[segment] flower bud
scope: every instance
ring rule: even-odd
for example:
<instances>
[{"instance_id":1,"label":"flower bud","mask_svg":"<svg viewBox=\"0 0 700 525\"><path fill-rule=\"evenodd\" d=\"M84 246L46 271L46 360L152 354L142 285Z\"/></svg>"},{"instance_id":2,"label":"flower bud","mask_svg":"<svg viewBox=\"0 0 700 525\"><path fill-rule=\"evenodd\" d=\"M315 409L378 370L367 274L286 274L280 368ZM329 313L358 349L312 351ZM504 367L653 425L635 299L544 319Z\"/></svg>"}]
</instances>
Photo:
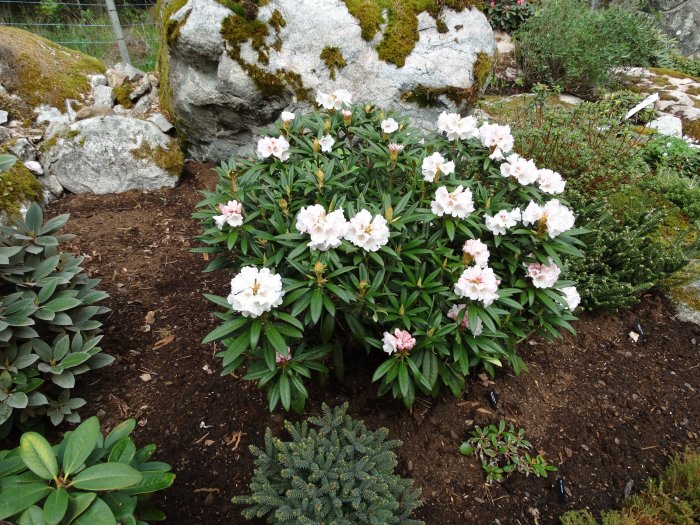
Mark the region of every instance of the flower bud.
<instances>
[{"instance_id":1,"label":"flower bud","mask_svg":"<svg viewBox=\"0 0 700 525\"><path fill-rule=\"evenodd\" d=\"M319 168L316 173L317 186L320 190L324 185L325 173Z\"/></svg>"},{"instance_id":2,"label":"flower bud","mask_svg":"<svg viewBox=\"0 0 700 525\"><path fill-rule=\"evenodd\" d=\"M372 111L372 106L371 104L367 104L364 106L364 110L366 114L370 114Z\"/></svg>"},{"instance_id":3,"label":"flower bud","mask_svg":"<svg viewBox=\"0 0 700 525\"><path fill-rule=\"evenodd\" d=\"M279 201L279 205L281 210L286 213L288 208L288 204L286 200L283 198L282 197Z\"/></svg>"},{"instance_id":4,"label":"flower bud","mask_svg":"<svg viewBox=\"0 0 700 525\"><path fill-rule=\"evenodd\" d=\"M343 120L346 125L350 125L352 118L352 111L343 109L341 112L343 119Z\"/></svg>"},{"instance_id":5,"label":"flower bud","mask_svg":"<svg viewBox=\"0 0 700 525\"><path fill-rule=\"evenodd\" d=\"M327 135L329 133L331 128L331 124L329 120L326 120L324 123L324 130Z\"/></svg>"},{"instance_id":6,"label":"flower bud","mask_svg":"<svg viewBox=\"0 0 700 525\"><path fill-rule=\"evenodd\" d=\"M320 151L320 143L318 139L316 138L315 138L312 145L313 151L317 153Z\"/></svg>"},{"instance_id":7,"label":"flower bud","mask_svg":"<svg viewBox=\"0 0 700 525\"><path fill-rule=\"evenodd\" d=\"M393 208L394 207L390 206L386 209L385 214L385 218L389 224L390 222L391 224L393 217Z\"/></svg>"}]
</instances>

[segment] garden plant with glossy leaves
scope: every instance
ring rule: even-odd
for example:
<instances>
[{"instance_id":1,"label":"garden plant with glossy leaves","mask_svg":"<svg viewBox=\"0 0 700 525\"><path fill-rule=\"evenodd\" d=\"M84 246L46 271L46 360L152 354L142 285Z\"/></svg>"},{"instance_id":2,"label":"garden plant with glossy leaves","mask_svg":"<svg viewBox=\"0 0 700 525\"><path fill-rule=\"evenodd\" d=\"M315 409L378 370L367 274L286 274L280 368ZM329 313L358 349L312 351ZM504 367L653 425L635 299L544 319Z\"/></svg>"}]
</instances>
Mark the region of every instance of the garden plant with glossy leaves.
<instances>
[{"instance_id":1,"label":"garden plant with glossy leaves","mask_svg":"<svg viewBox=\"0 0 700 525\"><path fill-rule=\"evenodd\" d=\"M223 376L245 366L245 379L258 381L259 386L267 389L270 408L301 409L308 395L304 382L313 372L326 373L329 361L341 373L344 359L366 359L366 352L386 352L387 356L373 374L381 394L389 392L411 407L417 391L435 396L444 385L458 396L472 367L483 367L492 375L497 367L511 365L517 374L527 367L514 349L517 343L535 332L554 338L562 328L569 331L579 299L573 283L558 279L566 257L581 255L573 213L560 197L565 184L560 175L512 153L513 141L509 128L443 112L437 124L441 135L425 137L399 115L388 115L373 106L352 106L347 90L316 98L323 110L302 116L284 112L278 126L258 143L257 158L234 159L219 168L220 182L215 192L206 193L195 216L203 222L200 251L212 259L207 269L230 268L234 275L229 296L207 296L225 310L218 314L222 322L203 342L222 342Z\"/></svg>"}]
</instances>

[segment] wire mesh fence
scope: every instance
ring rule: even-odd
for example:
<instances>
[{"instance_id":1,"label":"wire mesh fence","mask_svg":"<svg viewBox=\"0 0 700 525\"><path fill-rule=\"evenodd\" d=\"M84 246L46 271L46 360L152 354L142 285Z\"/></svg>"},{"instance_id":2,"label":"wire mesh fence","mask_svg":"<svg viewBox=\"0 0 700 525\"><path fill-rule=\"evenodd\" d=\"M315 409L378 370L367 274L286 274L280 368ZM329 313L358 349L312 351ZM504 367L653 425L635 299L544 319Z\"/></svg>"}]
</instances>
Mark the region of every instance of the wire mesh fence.
<instances>
[{"instance_id":1,"label":"wire mesh fence","mask_svg":"<svg viewBox=\"0 0 700 525\"><path fill-rule=\"evenodd\" d=\"M0 0L0 24L19 28L30 31L62 45L99 58L108 66L121 60L117 38L108 14L108 8L105 0ZM155 16L156 0L115 0L116 8L127 49L133 65L146 71L155 69L159 45L159 32Z\"/></svg>"}]
</instances>

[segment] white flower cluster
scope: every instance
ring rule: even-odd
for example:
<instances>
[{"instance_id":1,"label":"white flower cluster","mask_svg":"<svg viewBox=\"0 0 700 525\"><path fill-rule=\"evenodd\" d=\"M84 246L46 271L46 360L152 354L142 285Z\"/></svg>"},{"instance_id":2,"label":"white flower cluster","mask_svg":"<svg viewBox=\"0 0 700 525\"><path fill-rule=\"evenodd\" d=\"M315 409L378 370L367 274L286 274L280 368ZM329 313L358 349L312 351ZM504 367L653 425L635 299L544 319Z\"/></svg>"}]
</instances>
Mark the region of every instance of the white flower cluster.
<instances>
[{"instance_id":1,"label":"white flower cluster","mask_svg":"<svg viewBox=\"0 0 700 525\"><path fill-rule=\"evenodd\" d=\"M500 165L500 170L503 177L509 178L511 177L516 179L521 185L528 185L532 184L538 180L539 173L534 161L526 159L514 153L514 154L509 155L505 162Z\"/></svg>"},{"instance_id":2,"label":"white flower cluster","mask_svg":"<svg viewBox=\"0 0 700 525\"><path fill-rule=\"evenodd\" d=\"M287 111L283 111L280 117L282 121L286 123L289 122L293 121L295 118L295 114L292 112Z\"/></svg>"},{"instance_id":3,"label":"white flower cluster","mask_svg":"<svg viewBox=\"0 0 700 525\"><path fill-rule=\"evenodd\" d=\"M574 286L570 286L559 289L563 293L563 297L570 311L575 310L581 302L581 298L577 290Z\"/></svg>"},{"instance_id":4,"label":"white flower cluster","mask_svg":"<svg viewBox=\"0 0 700 525\"><path fill-rule=\"evenodd\" d=\"M271 156L277 157L280 161L284 162L289 159L290 154L289 151L290 145L286 139L282 136L277 137L279 138L271 137L264 137L258 141L257 150L258 158L265 159Z\"/></svg>"},{"instance_id":5,"label":"white flower cluster","mask_svg":"<svg viewBox=\"0 0 700 525\"><path fill-rule=\"evenodd\" d=\"M433 182L438 178L440 174L448 175L454 172L455 168L455 165L453 161L448 161L438 152L436 152L431 155L423 159L422 166L422 172L425 182Z\"/></svg>"},{"instance_id":6,"label":"white flower cluster","mask_svg":"<svg viewBox=\"0 0 700 525\"><path fill-rule=\"evenodd\" d=\"M391 134L399 129L399 125L397 121L393 118L389 118L382 121L380 126L383 132L387 134Z\"/></svg>"},{"instance_id":7,"label":"white flower cluster","mask_svg":"<svg viewBox=\"0 0 700 525\"><path fill-rule=\"evenodd\" d=\"M479 129L479 135L483 146L488 148L492 153L488 156L494 160L502 160L505 158L504 154L512 151L514 144L514 139L511 133L510 126L507 125L503 126L495 124L484 123Z\"/></svg>"},{"instance_id":8,"label":"white flower cluster","mask_svg":"<svg viewBox=\"0 0 700 525\"><path fill-rule=\"evenodd\" d=\"M465 189L460 185L453 191L449 193L445 186L439 187L435 193L435 198L431 203L431 211L438 216L448 215L465 220L475 209L471 190Z\"/></svg>"},{"instance_id":9,"label":"white flower cluster","mask_svg":"<svg viewBox=\"0 0 700 525\"><path fill-rule=\"evenodd\" d=\"M528 276L532 279L533 285L537 288L551 288L557 281L561 272L560 268L554 263L551 257L547 259L550 263L546 265L539 262L531 263L527 265L527 270Z\"/></svg>"},{"instance_id":10,"label":"white flower cluster","mask_svg":"<svg viewBox=\"0 0 700 525\"><path fill-rule=\"evenodd\" d=\"M237 227L243 225L243 216L242 203L235 200L232 200L225 204L219 204L219 209L222 215L217 215L213 217L216 225L220 231L222 230L224 225L227 224L232 227Z\"/></svg>"},{"instance_id":11,"label":"white flower cluster","mask_svg":"<svg viewBox=\"0 0 700 525\"><path fill-rule=\"evenodd\" d=\"M307 245L312 249L317 249L321 251L337 248L344 239L365 250L373 252L378 250L389 241L389 231L386 219L380 215L372 216L368 210L362 210L347 222L344 216L343 210L339 209L327 214L323 205L317 204L302 208L297 216L296 229L302 233L310 234L311 240Z\"/></svg>"},{"instance_id":12,"label":"white flower cluster","mask_svg":"<svg viewBox=\"0 0 700 525\"><path fill-rule=\"evenodd\" d=\"M453 320L457 321L459 317L460 313L467 305L465 304L460 304L456 305L453 305L447 313L447 317ZM483 332L483 321L479 318L477 318L476 329L472 333L473 336L476 337L480 336ZM470 329L468 317L466 313L462 319L461 324L462 327Z\"/></svg>"},{"instance_id":13,"label":"white flower cluster","mask_svg":"<svg viewBox=\"0 0 700 525\"><path fill-rule=\"evenodd\" d=\"M393 335L389 332L384 332L383 337L383 349L387 354L391 355L399 351L407 351L412 349L416 345L416 340L408 331L396 329Z\"/></svg>"},{"instance_id":14,"label":"white flower cluster","mask_svg":"<svg viewBox=\"0 0 700 525\"><path fill-rule=\"evenodd\" d=\"M463 249L463 253L469 257L471 261L470 261L483 268L487 267L490 254L488 246L478 239L464 241Z\"/></svg>"},{"instance_id":15,"label":"white flower cluster","mask_svg":"<svg viewBox=\"0 0 700 525\"><path fill-rule=\"evenodd\" d=\"M280 275L271 273L268 268L259 269L251 266L241 268L238 274L231 280L231 293L227 299L233 310L239 312L246 317L257 317L277 306L282 304L284 293Z\"/></svg>"},{"instance_id":16,"label":"white flower cluster","mask_svg":"<svg viewBox=\"0 0 700 525\"><path fill-rule=\"evenodd\" d=\"M561 203L558 199L554 199L541 206L533 201L530 202L522 214L522 221L525 226L541 222L545 224L547 229L548 235L553 238L573 227L575 222L575 217L572 211Z\"/></svg>"},{"instance_id":17,"label":"white flower cluster","mask_svg":"<svg viewBox=\"0 0 700 525\"><path fill-rule=\"evenodd\" d=\"M509 211L507 210L502 210L495 214L494 216L484 215L485 223L486 228L495 235L505 235L508 228L514 228L521 219L521 211L517 207Z\"/></svg>"},{"instance_id":18,"label":"white flower cluster","mask_svg":"<svg viewBox=\"0 0 700 525\"><path fill-rule=\"evenodd\" d=\"M329 94L324 93L320 91L317 92L316 101L319 105L326 109L333 110L341 110L345 106L351 106L352 102L352 94L348 91L344 89L339 89Z\"/></svg>"},{"instance_id":19,"label":"white flower cluster","mask_svg":"<svg viewBox=\"0 0 700 525\"><path fill-rule=\"evenodd\" d=\"M461 298L468 298L475 301L477 300L481 301L485 307L490 306L498 297L497 292L500 281L495 275L492 268L482 268L478 264L464 270L454 287L454 293Z\"/></svg>"},{"instance_id":20,"label":"white flower cluster","mask_svg":"<svg viewBox=\"0 0 700 525\"><path fill-rule=\"evenodd\" d=\"M457 113L447 113L443 111L439 116L438 121L438 127L439 131L446 134L446 138L450 141L461 140L465 140L479 137L479 131L476 118L472 116L462 117Z\"/></svg>"},{"instance_id":21,"label":"white flower cluster","mask_svg":"<svg viewBox=\"0 0 700 525\"><path fill-rule=\"evenodd\" d=\"M319 144L322 152L330 152L332 149L332 147L335 143L335 141L331 135L327 134L319 140Z\"/></svg>"},{"instance_id":22,"label":"white flower cluster","mask_svg":"<svg viewBox=\"0 0 700 525\"><path fill-rule=\"evenodd\" d=\"M566 183L560 174L549 169L544 168L538 170L538 178L537 180L540 190L546 193L553 194L560 194L564 192Z\"/></svg>"}]
</instances>

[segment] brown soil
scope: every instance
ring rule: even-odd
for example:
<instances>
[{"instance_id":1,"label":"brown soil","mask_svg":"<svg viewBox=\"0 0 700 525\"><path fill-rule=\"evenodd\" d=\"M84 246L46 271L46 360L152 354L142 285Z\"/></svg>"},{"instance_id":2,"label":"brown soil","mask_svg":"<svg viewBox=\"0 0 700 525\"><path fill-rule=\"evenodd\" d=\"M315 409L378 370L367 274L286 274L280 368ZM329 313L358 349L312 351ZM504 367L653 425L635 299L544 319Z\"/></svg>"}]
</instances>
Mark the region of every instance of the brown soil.
<instances>
[{"instance_id":1,"label":"brown soil","mask_svg":"<svg viewBox=\"0 0 700 525\"><path fill-rule=\"evenodd\" d=\"M418 514L429 525L556 523L563 511L586 507L595 512L617 506L629 481L634 491L669 462L669 457L689 444L697 445L700 428L700 327L676 321L665 298L649 294L637 308L617 315L585 315L576 325L579 336L550 344L534 340L520 348L531 370L517 378L507 370L490 385L475 377L462 398L418 399L412 413L388 397L377 398L365 352L358 353L343 383L333 380L324 387L312 387L306 414L318 413L321 401L334 405L349 400L352 414L364 420L370 428L384 426L405 443L398 451L400 474L412 477L423 490L424 505ZM269 414L263 392L233 376L221 378L214 345L202 346L201 339L216 325L215 306L201 296L206 292L225 295L229 275L201 273L206 261L188 252L199 229L190 215L199 199L198 189L214 187L215 177L207 166L189 164L180 188L149 193L134 192L103 196L86 195L67 197L50 206L47 214L72 213L67 230L78 235L72 248L90 257L85 266L91 274L103 278L102 287L110 293L103 349L118 358L114 365L85 379L80 393L89 401L83 416L98 413L107 427L127 417L138 418L137 441L158 443L158 459L172 463L177 476L174 486L157 498L168 515L168 524L209 525L246 523L229 498L245 492L253 470L249 444L260 445L267 425L279 432L285 414ZM487 487L477 459L460 455L457 448L476 424L483 425L502 418L525 428L535 447L560 469L569 492L565 506L557 503L554 474L544 479L515 475L501 485ZM635 345L627 335L640 320L646 336ZM501 399L496 411L489 406L486 395L493 387Z\"/></svg>"}]
</instances>

